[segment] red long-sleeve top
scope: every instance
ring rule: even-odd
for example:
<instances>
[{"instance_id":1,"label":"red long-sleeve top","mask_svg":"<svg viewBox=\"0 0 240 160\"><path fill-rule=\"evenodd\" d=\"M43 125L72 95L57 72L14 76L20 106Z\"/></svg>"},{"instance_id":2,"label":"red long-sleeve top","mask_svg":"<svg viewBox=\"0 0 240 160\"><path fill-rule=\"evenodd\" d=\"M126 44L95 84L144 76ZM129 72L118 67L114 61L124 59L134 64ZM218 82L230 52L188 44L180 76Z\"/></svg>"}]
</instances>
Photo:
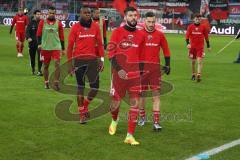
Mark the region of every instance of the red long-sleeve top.
<instances>
[{"instance_id":1,"label":"red long-sleeve top","mask_svg":"<svg viewBox=\"0 0 240 160\"><path fill-rule=\"evenodd\" d=\"M18 15L14 16L11 27L12 29L15 25L16 23L16 32L25 32L25 29L29 23L28 17L24 15L20 16L17 14Z\"/></svg>"},{"instance_id":2,"label":"red long-sleeve top","mask_svg":"<svg viewBox=\"0 0 240 160\"><path fill-rule=\"evenodd\" d=\"M89 29L84 27L78 22L79 23L74 24L71 29L69 35L68 39L68 43L67 54L68 60L71 60L72 58L83 59L92 59L102 57L104 57L104 50L99 26L95 23L92 23Z\"/></svg>"},{"instance_id":3,"label":"red long-sleeve top","mask_svg":"<svg viewBox=\"0 0 240 160\"><path fill-rule=\"evenodd\" d=\"M189 24L186 35L186 39L190 39L191 48L204 48L204 37L207 42L209 39L208 34L208 30L206 26L201 24L200 25L196 25L192 24L190 26Z\"/></svg>"}]
</instances>

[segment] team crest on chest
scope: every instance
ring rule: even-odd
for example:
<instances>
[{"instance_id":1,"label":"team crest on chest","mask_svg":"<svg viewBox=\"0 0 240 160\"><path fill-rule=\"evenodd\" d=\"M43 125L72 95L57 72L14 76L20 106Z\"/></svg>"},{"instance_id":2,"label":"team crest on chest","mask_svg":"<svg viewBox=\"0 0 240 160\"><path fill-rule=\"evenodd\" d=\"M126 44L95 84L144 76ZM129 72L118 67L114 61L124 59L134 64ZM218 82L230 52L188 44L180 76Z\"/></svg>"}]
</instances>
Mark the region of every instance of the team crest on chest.
<instances>
[{"instance_id":1,"label":"team crest on chest","mask_svg":"<svg viewBox=\"0 0 240 160\"><path fill-rule=\"evenodd\" d=\"M132 40L134 36L132 35L128 35L128 40Z\"/></svg>"},{"instance_id":2,"label":"team crest on chest","mask_svg":"<svg viewBox=\"0 0 240 160\"><path fill-rule=\"evenodd\" d=\"M147 37L149 41L150 40L153 38L152 35L148 35Z\"/></svg>"}]
</instances>

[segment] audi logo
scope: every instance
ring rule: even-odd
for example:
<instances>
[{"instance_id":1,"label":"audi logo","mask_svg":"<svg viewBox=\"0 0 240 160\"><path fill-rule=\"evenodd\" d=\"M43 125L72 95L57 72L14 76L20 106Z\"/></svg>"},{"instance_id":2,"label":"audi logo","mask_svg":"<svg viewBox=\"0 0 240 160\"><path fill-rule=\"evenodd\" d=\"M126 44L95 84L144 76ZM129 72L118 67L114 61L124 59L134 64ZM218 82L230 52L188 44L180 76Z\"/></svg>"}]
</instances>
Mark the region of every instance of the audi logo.
<instances>
[{"instance_id":1,"label":"audi logo","mask_svg":"<svg viewBox=\"0 0 240 160\"><path fill-rule=\"evenodd\" d=\"M8 26L12 24L13 18L4 18L3 20L3 24Z\"/></svg>"}]
</instances>

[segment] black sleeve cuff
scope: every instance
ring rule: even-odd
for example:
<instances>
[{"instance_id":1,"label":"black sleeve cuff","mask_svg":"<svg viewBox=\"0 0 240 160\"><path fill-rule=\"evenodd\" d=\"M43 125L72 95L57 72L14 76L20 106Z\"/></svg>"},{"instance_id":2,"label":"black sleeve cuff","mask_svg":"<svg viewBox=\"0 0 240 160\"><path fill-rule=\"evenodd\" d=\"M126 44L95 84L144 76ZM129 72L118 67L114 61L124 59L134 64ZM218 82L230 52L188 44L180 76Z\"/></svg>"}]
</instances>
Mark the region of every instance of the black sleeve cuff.
<instances>
[{"instance_id":1,"label":"black sleeve cuff","mask_svg":"<svg viewBox=\"0 0 240 160\"><path fill-rule=\"evenodd\" d=\"M110 59L111 64L114 69L118 71L119 71L123 68L117 63L116 57L114 57Z\"/></svg>"},{"instance_id":2,"label":"black sleeve cuff","mask_svg":"<svg viewBox=\"0 0 240 160\"><path fill-rule=\"evenodd\" d=\"M62 50L66 50L65 49L64 41L61 41L61 44Z\"/></svg>"},{"instance_id":3,"label":"black sleeve cuff","mask_svg":"<svg viewBox=\"0 0 240 160\"><path fill-rule=\"evenodd\" d=\"M170 57L165 57L165 66L170 66Z\"/></svg>"},{"instance_id":4,"label":"black sleeve cuff","mask_svg":"<svg viewBox=\"0 0 240 160\"><path fill-rule=\"evenodd\" d=\"M42 41L41 43L42 37L37 37L38 46L39 45L41 45Z\"/></svg>"},{"instance_id":5,"label":"black sleeve cuff","mask_svg":"<svg viewBox=\"0 0 240 160\"><path fill-rule=\"evenodd\" d=\"M13 27L12 25L10 28L10 33L12 33Z\"/></svg>"},{"instance_id":6,"label":"black sleeve cuff","mask_svg":"<svg viewBox=\"0 0 240 160\"><path fill-rule=\"evenodd\" d=\"M206 41L207 45L207 48L210 48L210 42L208 41Z\"/></svg>"},{"instance_id":7,"label":"black sleeve cuff","mask_svg":"<svg viewBox=\"0 0 240 160\"><path fill-rule=\"evenodd\" d=\"M189 39L186 39L186 44L189 45L190 43Z\"/></svg>"}]
</instances>

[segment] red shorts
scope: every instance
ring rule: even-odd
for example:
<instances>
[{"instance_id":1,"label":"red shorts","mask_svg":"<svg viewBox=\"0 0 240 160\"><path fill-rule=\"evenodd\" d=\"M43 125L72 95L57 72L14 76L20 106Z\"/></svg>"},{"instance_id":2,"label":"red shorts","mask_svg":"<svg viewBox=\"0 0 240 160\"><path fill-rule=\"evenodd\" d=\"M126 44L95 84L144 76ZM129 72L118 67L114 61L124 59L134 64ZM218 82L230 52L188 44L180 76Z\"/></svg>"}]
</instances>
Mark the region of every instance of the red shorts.
<instances>
[{"instance_id":1,"label":"red shorts","mask_svg":"<svg viewBox=\"0 0 240 160\"><path fill-rule=\"evenodd\" d=\"M41 53L40 60L45 63L50 63L51 59L56 60L60 60L60 50L51 50L53 51L46 50L42 50Z\"/></svg>"},{"instance_id":2,"label":"red shorts","mask_svg":"<svg viewBox=\"0 0 240 160\"><path fill-rule=\"evenodd\" d=\"M16 31L15 33L15 37L17 41L24 42L26 37L25 36L25 32L20 32Z\"/></svg>"},{"instance_id":3,"label":"red shorts","mask_svg":"<svg viewBox=\"0 0 240 160\"><path fill-rule=\"evenodd\" d=\"M138 98L140 95L141 88L140 81L140 73L139 76L136 76L130 79L126 80L121 79L115 71L112 76L112 78L110 94L113 98L115 100L120 100L124 97L125 97L127 91L129 95L129 97L134 98Z\"/></svg>"},{"instance_id":4,"label":"red shorts","mask_svg":"<svg viewBox=\"0 0 240 160\"><path fill-rule=\"evenodd\" d=\"M160 90L161 82L161 71L160 64L145 64L144 67L144 71L141 77L141 81L142 91L145 91L149 89L150 86L151 90Z\"/></svg>"},{"instance_id":5,"label":"red shorts","mask_svg":"<svg viewBox=\"0 0 240 160\"><path fill-rule=\"evenodd\" d=\"M203 58L205 54L204 53L204 49L202 48L196 49L198 48L191 48L189 51L189 58L194 59L199 58Z\"/></svg>"}]
</instances>

